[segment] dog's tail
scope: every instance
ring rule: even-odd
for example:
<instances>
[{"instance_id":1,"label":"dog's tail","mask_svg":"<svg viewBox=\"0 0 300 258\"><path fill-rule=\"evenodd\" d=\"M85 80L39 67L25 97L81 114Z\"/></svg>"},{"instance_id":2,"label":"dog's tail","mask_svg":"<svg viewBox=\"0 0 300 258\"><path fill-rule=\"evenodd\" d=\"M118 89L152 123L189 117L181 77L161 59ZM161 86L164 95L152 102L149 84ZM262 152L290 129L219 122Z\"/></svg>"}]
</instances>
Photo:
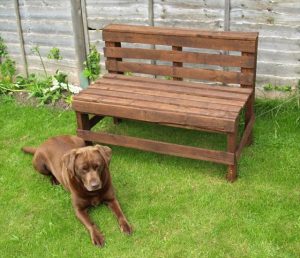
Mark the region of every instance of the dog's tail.
<instances>
[{"instance_id":1,"label":"dog's tail","mask_svg":"<svg viewBox=\"0 0 300 258\"><path fill-rule=\"evenodd\" d=\"M36 154L35 153L37 149L38 148L32 147L23 147L21 148L23 152L32 154Z\"/></svg>"}]
</instances>

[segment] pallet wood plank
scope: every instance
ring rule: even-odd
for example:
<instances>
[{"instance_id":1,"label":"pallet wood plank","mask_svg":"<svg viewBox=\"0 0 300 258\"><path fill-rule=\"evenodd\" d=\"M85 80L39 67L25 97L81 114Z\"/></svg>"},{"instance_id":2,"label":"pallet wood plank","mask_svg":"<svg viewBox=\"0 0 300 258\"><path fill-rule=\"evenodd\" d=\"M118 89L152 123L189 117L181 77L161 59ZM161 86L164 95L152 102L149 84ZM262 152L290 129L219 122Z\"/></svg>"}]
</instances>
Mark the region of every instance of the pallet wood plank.
<instances>
[{"instance_id":1,"label":"pallet wood plank","mask_svg":"<svg viewBox=\"0 0 300 258\"><path fill-rule=\"evenodd\" d=\"M158 123L162 123L186 126L191 126L210 130L220 132L231 132L234 128L232 119L221 118L200 116L199 115L179 113L175 112L156 110L145 110L140 108L134 107L124 106L109 104L101 103L97 103L89 101L82 101L78 100L74 97L72 104L72 108L78 112L101 115L117 117L137 120L142 121Z\"/></svg>"},{"instance_id":2,"label":"pallet wood plank","mask_svg":"<svg viewBox=\"0 0 300 258\"><path fill-rule=\"evenodd\" d=\"M154 84L172 85L176 86L181 87L184 89L188 87L188 88L197 89L205 89L229 92L248 94L252 92L253 91L249 88L234 87L228 86L208 85L203 83L193 82L183 81L177 82L175 81L156 78L150 78L138 76L128 76L112 74L105 74L103 78L104 79L101 78L100 80L107 79L122 80L122 84L125 81L132 81L133 83L138 82ZM98 79L95 83L97 83Z\"/></svg>"},{"instance_id":3,"label":"pallet wood plank","mask_svg":"<svg viewBox=\"0 0 300 258\"><path fill-rule=\"evenodd\" d=\"M199 88L192 88L179 86L175 86L160 84L153 82L152 84L148 83L144 83L131 81L127 82L128 81L121 81L123 82L118 81L106 80L105 78L101 80L94 83L92 87L101 87L101 85L106 85L112 88L131 88L131 91L140 90L157 91L163 93L161 94L171 93L184 94L188 96L207 97L218 99L222 99L229 100L233 102L238 101L236 102L243 103L248 99L249 94L245 94L237 92L231 92L219 91L212 89L214 87L203 88L197 89Z\"/></svg>"},{"instance_id":4,"label":"pallet wood plank","mask_svg":"<svg viewBox=\"0 0 300 258\"><path fill-rule=\"evenodd\" d=\"M152 100L151 101L141 100L134 98L129 99L120 97L110 96L106 96L102 95L98 96L92 93L88 94L89 93L83 93L76 99L82 101L86 101L98 103L102 103L115 105L140 108L146 110L157 110L161 111L174 112L186 114L192 114L202 116L214 117L218 118L235 119L239 113L221 110L214 110L195 107L187 107L179 105L159 102Z\"/></svg>"},{"instance_id":5,"label":"pallet wood plank","mask_svg":"<svg viewBox=\"0 0 300 258\"><path fill-rule=\"evenodd\" d=\"M210 150L194 147L175 144L156 141L137 138L135 137L124 136L111 134L100 132L92 132L78 129L76 134L86 140L100 142L100 143L116 145L126 147L134 148L146 151L150 151L159 153L201 160L205 160L228 165L233 164L233 154L221 151Z\"/></svg>"},{"instance_id":6,"label":"pallet wood plank","mask_svg":"<svg viewBox=\"0 0 300 258\"><path fill-rule=\"evenodd\" d=\"M146 49L128 48L104 47L104 56L108 58L119 58L142 59L159 60L164 61L177 62L194 63L211 65L215 65L225 67L238 67L253 68L255 65L255 61L253 57L249 56L241 56L229 55L213 54L190 52L183 51L181 52L169 50Z\"/></svg>"},{"instance_id":7,"label":"pallet wood plank","mask_svg":"<svg viewBox=\"0 0 300 258\"><path fill-rule=\"evenodd\" d=\"M118 42L135 43L147 44L177 46L196 48L212 49L216 50L220 50L237 51L255 53L255 45L254 41L248 41L233 39L226 39L204 38L200 35L197 37L193 36L189 37L180 37L172 35L156 35L135 33L124 32L116 33L103 30L103 39L106 41Z\"/></svg>"},{"instance_id":8,"label":"pallet wood plank","mask_svg":"<svg viewBox=\"0 0 300 258\"><path fill-rule=\"evenodd\" d=\"M120 24L111 24L104 27L104 31L117 32L125 32L138 33L142 34L147 33L153 35L175 35L183 37L191 36L198 37L208 38L227 39L238 39L246 41L255 41L258 36L258 32L245 32L223 31L209 31L192 29L182 28L159 27L149 26L145 27L145 26L134 25Z\"/></svg>"},{"instance_id":9,"label":"pallet wood plank","mask_svg":"<svg viewBox=\"0 0 300 258\"><path fill-rule=\"evenodd\" d=\"M182 47L180 46L172 46L172 51L177 52L182 52ZM183 63L181 62L180 62L174 61L176 62L171 62L173 63L173 67L183 67ZM181 77L173 77L172 79L176 81L181 81L184 79Z\"/></svg>"},{"instance_id":10,"label":"pallet wood plank","mask_svg":"<svg viewBox=\"0 0 300 258\"><path fill-rule=\"evenodd\" d=\"M222 110L234 112L239 112L242 106L242 101L240 105L230 105L229 99L227 102L221 103L217 100L214 101L216 102L210 101L214 98L206 98L190 95L175 93L163 92L163 93L155 90L147 89L141 89L137 88L133 89L129 87L121 87L113 86L105 84L98 84L94 86L90 86L88 90L83 92L86 93L93 94L96 96L114 96L124 98L144 100L152 101L156 101L164 103L170 103L180 105L187 107L197 107L215 110Z\"/></svg>"},{"instance_id":11,"label":"pallet wood plank","mask_svg":"<svg viewBox=\"0 0 300 258\"><path fill-rule=\"evenodd\" d=\"M253 74L253 80L251 84L249 85L241 84L241 87L244 88L252 88L253 90L253 92L249 98L246 104L245 113L245 127L246 129L251 120L254 116L254 108L255 94L255 90L256 70L256 66L254 68L248 68L242 67L241 69L241 73L246 75L251 74ZM247 53L243 52L242 55L243 56L250 56L254 58L256 60L257 58L257 53ZM253 139L253 135L251 131L249 134L249 136L247 139L247 144L250 145ZM256 42L256 47L257 45L257 40ZM256 65L256 61L255 63L255 65Z\"/></svg>"},{"instance_id":12,"label":"pallet wood plank","mask_svg":"<svg viewBox=\"0 0 300 258\"><path fill-rule=\"evenodd\" d=\"M247 141L251 134L255 120L255 118L253 115L247 124L245 129L243 133L243 135L240 141L238 148L236 152L237 159L239 159L240 156L243 148L247 145Z\"/></svg>"},{"instance_id":13,"label":"pallet wood plank","mask_svg":"<svg viewBox=\"0 0 300 258\"><path fill-rule=\"evenodd\" d=\"M156 75L188 78L191 79L197 79L218 82L230 83L237 84L252 85L253 81L253 74L242 74L238 72L233 72L217 70L213 70L196 68L176 67L172 67L164 65L156 65L139 63L131 62L124 62L109 60L108 59L105 63L108 70L119 72L129 72Z\"/></svg>"}]
</instances>

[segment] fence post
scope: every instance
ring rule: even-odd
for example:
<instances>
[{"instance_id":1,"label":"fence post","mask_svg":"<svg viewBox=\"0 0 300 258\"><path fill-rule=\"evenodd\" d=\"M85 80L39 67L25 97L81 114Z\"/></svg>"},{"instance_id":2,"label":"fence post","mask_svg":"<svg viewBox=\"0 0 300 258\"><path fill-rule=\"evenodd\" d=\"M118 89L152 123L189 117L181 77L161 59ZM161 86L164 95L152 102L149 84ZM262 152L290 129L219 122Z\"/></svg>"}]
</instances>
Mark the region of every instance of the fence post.
<instances>
[{"instance_id":1,"label":"fence post","mask_svg":"<svg viewBox=\"0 0 300 258\"><path fill-rule=\"evenodd\" d=\"M230 13L231 5L230 0L225 0L224 18L224 31L230 31Z\"/></svg>"},{"instance_id":2,"label":"fence post","mask_svg":"<svg viewBox=\"0 0 300 258\"><path fill-rule=\"evenodd\" d=\"M224 31L230 31L230 16L231 4L231 0L225 0L224 11ZM229 51L222 51L221 53L224 55L228 55L229 53ZM223 67L224 72L225 71L229 71L228 67ZM223 83L223 85L228 85L225 83Z\"/></svg>"},{"instance_id":3,"label":"fence post","mask_svg":"<svg viewBox=\"0 0 300 258\"><path fill-rule=\"evenodd\" d=\"M86 0L81 0L81 7L82 11L83 25L85 39L86 51L87 56L89 54L90 46L89 33L88 26L87 15L86 4Z\"/></svg>"},{"instance_id":4,"label":"fence post","mask_svg":"<svg viewBox=\"0 0 300 258\"><path fill-rule=\"evenodd\" d=\"M19 2L18 0L14 0L14 4L16 17L17 27L20 44L21 53L24 69L24 71L27 78L28 76L28 66L25 49L24 46L23 30L22 29L20 13L19 8Z\"/></svg>"},{"instance_id":5,"label":"fence post","mask_svg":"<svg viewBox=\"0 0 300 258\"><path fill-rule=\"evenodd\" d=\"M81 1L82 0L70 0L71 6L72 23L73 27L74 38L75 48L77 60L77 65L80 81L80 86L85 89L88 85L88 79L84 77L82 71L83 73L84 67L83 62L85 62L87 58L86 51L86 46L87 42L85 42L85 36L82 10Z\"/></svg>"},{"instance_id":6,"label":"fence post","mask_svg":"<svg viewBox=\"0 0 300 258\"><path fill-rule=\"evenodd\" d=\"M153 0L148 0L148 25L150 26L154 26L154 4ZM156 64L156 60L151 60L151 64ZM151 49L155 49L155 45L151 45L150 47ZM156 77L155 75L154 77Z\"/></svg>"}]
</instances>

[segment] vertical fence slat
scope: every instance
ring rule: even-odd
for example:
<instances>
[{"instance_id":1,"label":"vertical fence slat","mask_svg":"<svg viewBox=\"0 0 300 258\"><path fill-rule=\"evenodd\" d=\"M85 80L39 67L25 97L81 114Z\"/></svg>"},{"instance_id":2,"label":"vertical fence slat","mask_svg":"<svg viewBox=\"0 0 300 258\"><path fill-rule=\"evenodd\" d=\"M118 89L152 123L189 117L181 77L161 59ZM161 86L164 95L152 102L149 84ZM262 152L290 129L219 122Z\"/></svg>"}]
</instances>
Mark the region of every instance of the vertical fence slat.
<instances>
[{"instance_id":1,"label":"vertical fence slat","mask_svg":"<svg viewBox=\"0 0 300 258\"><path fill-rule=\"evenodd\" d=\"M86 52L86 46L84 30L82 11L81 0L70 0L71 6L71 12L73 29L74 37L75 48L77 60L78 77L80 78L80 86L84 88L88 86L88 79L83 76L82 71L84 70L84 66L83 64L86 60L87 57Z\"/></svg>"},{"instance_id":2,"label":"vertical fence slat","mask_svg":"<svg viewBox=\"0 0 300 258\"><path fill-rule=\"evenodd\" d=\"M225 0L224 16L224 31L230 31L230 11L231 7L230 0Z\"/></svg>"},{"instance_id":3,"label":"vertical fence slat","mask_svg":"<svg viewBox=\"0 0 300 258\"><path fill-rule=\"evenodd\" d=\"M86 51L86 55L90 54L89 53L90 44L88 43L90 42L88 30L87 12L86 7L86 0L81 0L82 17L83 21L83 26L85 41Z\"/></svg>"},{"instance_id":4,"label":"vertical fence slat","mask_svg":"<svg viewBox=\"0 0 300 258\"><path fill-rule=\"evenodd\" d=\"M14 0L14 4L16 17L17 27L20 44L21 52L22 59L24 68L24 72L26 76L27 78L28 76L28 65L25 50L24 43L23 32L22 27L20 14L19 7L19 2L18 0Z\"/></svg>"}]
</instances>

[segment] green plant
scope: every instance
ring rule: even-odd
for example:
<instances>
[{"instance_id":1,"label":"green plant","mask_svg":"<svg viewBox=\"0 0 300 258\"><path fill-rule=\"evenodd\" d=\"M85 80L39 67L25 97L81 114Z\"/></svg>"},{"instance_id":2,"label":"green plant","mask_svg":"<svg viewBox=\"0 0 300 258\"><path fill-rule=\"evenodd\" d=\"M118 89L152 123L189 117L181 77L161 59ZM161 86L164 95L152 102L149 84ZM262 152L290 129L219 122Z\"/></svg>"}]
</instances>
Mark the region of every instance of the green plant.
<instances>
[{"instance_id":1,"label":"green plant","mask_svg":"<svg viewBox=\"0 0 300 258\"><path fill-rule=\"evenodd\" d=\"M168 80L172 80L174 78L171 76L164 76L164 79Z\"/></svg>"},{"instance_id":2,"label":"green plant","mask_svg":"<svg viewBox=\"0 0 300 258\"><path fill-rule=\"evenodd\" d=\"M124 75L127 76L132 76L134 74L131 72L124 72Z\"/></svg>"},{"instance_id":3,"label":"green plant","mask_svg":"<svg viewBox=\"0 0 300 258\"><path fill-rule=\"evenodd\" d=\"M97 79L99 76L101 71L100 62L100 54L97 50L95 45L92 45L90 48L90 52L87 57L87 61L83 63L85 67L83 71L83 75L87 78L93 81Z\"/></svg>"},{"instance_id":4,"label":"green plant","mask_svg":"<svg viewBox=\"0 0 300 258\"><path fill-rule=\"evenodd\" d=\"M2 39L1 38L0 44L0 48L2 55L6 57L0 65L0 93L5 94L16 91L25 91L29 92L29 98L34 97L39 101L39 105L54 103L60 99L64 99L69 105L71 102L71 94L79 91L78 87L73 86L68 84L68 75L57 69L54 75L48 76L45 66L43 58L41 54L39 46L32 47L32 52L39 57L44 71L44 76L40 76L38 77L34 74L30 74L28 78L18 75L14 80L14 77L16 70L15 62L7 55L6 48ZM49 52L47 56L48 59L52 59L58 61L62 59L59 48L52 48ZM70 91L70 86L72 87Z\"/></svg>"},{"instance_id":5,"label":"green plant","mask_svg":"<svg viewBox=\"0 0 300 258\"><path fill-rule=\"evenodd\" d=\"M50 103L54 103L61 98L65 98L71 94L69 91L68 76L67 74L60 71L61 70L56 70L55 74L51 76L48 76L40 50L38 46L35 46L32 50L34 54L38 55L44 70L45 77L43 78L37 79L37 77L33 76L28 80L22 79L23 81L29 89L30 93L30 97L36 97L40 102L39 106ZM54 47L48 52L47 58L58 61L63 59L58 48Z\"/></svg>"},{"instance_id":6,"label":"green plant","mask_svg":"<svg viewBox=\"0 0 300 258\"><path fill-rule=\"evenodd\" d=\"M61 70L56 70L56 73L52 76L60 83L66 83L67 85L68 81L68 76L67 74L60 71Z\"/></svg>"},{"instance_id":7,"label":"green plant","mask_svg":"<svg viewBox=\"0 0 300 258\"><path fill-rule=\"evenodd\" d=\"M270 83L268 84L263 86L264 90L267 91L273 91L286 92L290 92L292 91L292 87L289 85L275 85L275 86Z\"/></svg>"},{"instance_id":8,"label":"green plant","mask_svg":"<svg viewBox=\"0 0 300 258\"><path fill-rule=\"evenodd\" d=\"M4 40L0 35L0 65L1 63L3 58L7 56L8 55L6 43L5 45Z\"/></svg>"},{"instance_id":9,"label":"green plant","mask_svg":"<svg viewBox=\"0 0 300 258\"><path fill-rule=\"evenodd\" d=\"M7 47L2 37L0 35L0 75L1 93L3 93L7 91L3 89L12 89L13 87L14 86L9 84L12 84L13 78L16 72L16 66L15 61L12 60L9 56L7 51Z\"/></svg>"},{"instance_id":10,"label":"green plant","mask_svg":"<svg viewBox=\"0 0 300 258\"><path fill-rule=\"evenodd\" d=\"M45 66L44 62L41 55L39 46L34 46L31 50L33 54L37 55L39 58L43 68L45 76L48 77L48 76Z\"/></svg>"},{"instance_id":11,"label":"green plant","mask_svg":"<svg viewBox=\"0 0 300 258\"><path fill-rule=\"evenodd\" d=\"M49 52L47 56L48 59L58 60L62 60L63 58L60 54L60 49L55 47L53 47Z\"/></svg>"},{"instance_id":12,"label":"green plant","mask_svg":"<svg viewBox=\"0 0 300 258\"><path fill-rule=\"evenodd\" d=\"M71 94L68 95L64 97L65 102L69 105L71 105L73 97L73 95Z\"/></svg>"},{"instance_id":13,"label":"green plant","mask_svg":"<svg viewBox=\"0 0 300 258\"><path fill-rule=\"evenodd\" d=\"M275 88L275 90L282 92L291 92L292 88L290 85L284 85L280 86L276 85Z\"/></svg>"},{"instance_id":14,"label":"green plant","mask_svg":"<svg viewBox=\"0 0 300 258\"><path fill-rule=\"evenodd\" d=\"M263 86L264 90L266 91L270 91L274 90L274 86L270 83L268 84Z\"/></svg>"},{"instance_id":15,"label":"green plant","mask_svg":"<svg viewBox=\"0 0 300 258\"><path fill-rule=\"evenodd\" d=\"M6 57L2 63L0 65L0 78L2 81L12 83L13 77L15 75L16 71L16 66L15 61L13 61L10 57Z\"/></svg>"}]
</instances>

